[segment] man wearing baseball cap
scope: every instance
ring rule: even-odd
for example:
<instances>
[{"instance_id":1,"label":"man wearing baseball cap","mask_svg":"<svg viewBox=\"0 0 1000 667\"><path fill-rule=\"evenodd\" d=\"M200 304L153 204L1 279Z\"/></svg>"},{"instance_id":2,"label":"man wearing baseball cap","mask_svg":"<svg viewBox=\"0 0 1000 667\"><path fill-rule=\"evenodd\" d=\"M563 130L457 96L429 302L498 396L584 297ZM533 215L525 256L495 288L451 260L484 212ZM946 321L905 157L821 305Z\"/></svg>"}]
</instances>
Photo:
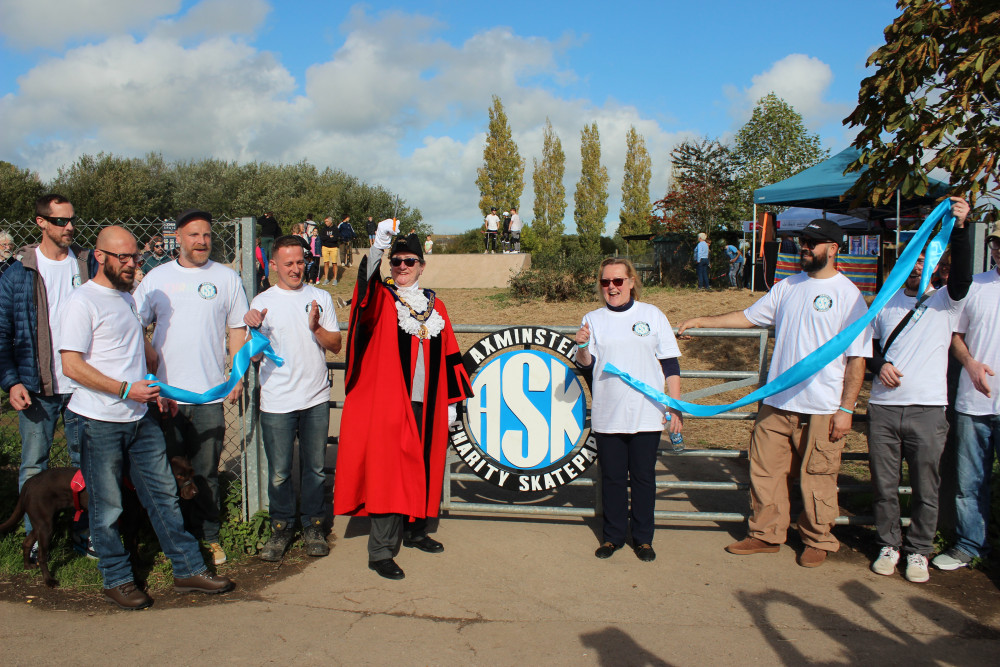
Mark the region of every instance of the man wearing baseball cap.
<instances>
[{"instance_id":1,"label":"man wearing baseball cap","mask_svg":"<svg viewBox=\"0 0 1000 667\"><path fill-rule=\"evenodd\" d=\"M248 311L248 303L239 275L231 269L210 259L212 215L206 211L191 209L178 215L176 223L179 258L150 271L134 293L136 306L144 327L154 326L152 344L158 355L157 378L167 384L200 393L224 382L226 378L227 345L230 360L244 343L247 334L243 319ZM170 456L184 455L192 462L198 493L193 500L181 502L188 529L207 544L215 564L225 563L226 555L220 544L220 502L218 468L225 435L225 418L222 400L202 405L180 404L160 405L165 410L163 426ZM234 404L241 397L242 385L238 384L226 400Z\"/></svg>"},{"instance_id":2,"label":"man wearing baseball cap","mask_svg":"<svg viewBox=\"0 0 1000 667\"><path fill-rule=\"evenodd\" d=\"M751 509L748 537L726 547L731 554L744 555L778 552L790 525L789 478L799 477L804 508L796 522L805 548L797 560L802 567L821 566L828 552L839 550L839 542L830 532L839 513L837 482L844 436L851 429L855 403L864 377L864 358L872 355L871 331L867 328L839 357L802 382L765 399L757 417L750 443ZM867 306L858 288L836 269L836 257L843 234L838 225L826 219L814 219L800 232L802 272L779 282L762 298L745 310L692 319L679 324L679 335L689 328L730 328L775 327L775 344L768 377L769 383L867 313Z\"/></svg>"},{"instance_id":3,"label":"man wearing baseball cap","mask_svg":"<svg viewBox=\"0 0 1000 667\"><path fill-rule=\"evenodd\" d=\"M497 209L494 205L491 209L490 214L485 217L484 226L484 230L486 235L485 240L485 250L483 254L495 252L497 243L497 236L500 220L496 213Z\"/></svg>"},{"instance_id":4,"label":"man wearing baseball cap","mask_svg":"<svg viewBox=\"0 0 1000 667\"><path fill-rule=\"evenodd\" d=\"M957 462L956 530L957 540L953 547L933 559L932 564L940 570L953 570L968 566L972 559L987 557L989 550L987 531L991 512L990 479L1000 435L1000 383L996 374L1000 367L1000 292L1000 222L987 236L991 257L996 266L991 270L975 275L952 339L952 353L963 366L955 401L956 458Z\"/></svg>"}]
</instances>

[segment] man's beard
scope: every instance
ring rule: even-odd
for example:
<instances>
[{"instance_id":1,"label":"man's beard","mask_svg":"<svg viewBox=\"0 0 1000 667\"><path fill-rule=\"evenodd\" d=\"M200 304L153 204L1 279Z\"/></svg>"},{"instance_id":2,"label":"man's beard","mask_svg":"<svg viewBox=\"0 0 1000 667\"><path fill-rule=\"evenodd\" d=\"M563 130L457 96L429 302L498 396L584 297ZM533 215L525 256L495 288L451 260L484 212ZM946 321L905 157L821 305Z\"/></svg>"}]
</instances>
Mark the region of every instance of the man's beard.
<instances>
[{"instance_id":1,"label":"man's beard","mask_svg":"<svg viewBox=\"0 0 1000 667\"><path fill-rule=\"evenodd\" d=\"M65 228L61 227L53 226L48 229L45 234L56 246L62 249L68 249L72 243L74 235L74 232L70 232L68 240L64 238Z\"/></svg>"},{"instance_id":2,"label":"man's beard","mask_svg":"<svg viewBox=\"0 0 1000 667\"><path fill-rule=\"evenodd\" d=\"M800 254L800 265L803 271L807 273L810 273L822 270L829 264L829 257L825 254L821 256L817 256L811 250L811 257L807 258L805 253Z\"/></svg>"},{"instance_id":3,"label":"man's beard","mask_svg":"<svg viewBox=\"0 0 1000 667\"><path fill-rule=\"evenodd\" d=\"M126 278L121 274L125 271L125 267L121 267L117 272L106 262L103 267L103 274L117 291L130 292L134 284L134 271L131 278Z\"/></svg>"}]
</instances>

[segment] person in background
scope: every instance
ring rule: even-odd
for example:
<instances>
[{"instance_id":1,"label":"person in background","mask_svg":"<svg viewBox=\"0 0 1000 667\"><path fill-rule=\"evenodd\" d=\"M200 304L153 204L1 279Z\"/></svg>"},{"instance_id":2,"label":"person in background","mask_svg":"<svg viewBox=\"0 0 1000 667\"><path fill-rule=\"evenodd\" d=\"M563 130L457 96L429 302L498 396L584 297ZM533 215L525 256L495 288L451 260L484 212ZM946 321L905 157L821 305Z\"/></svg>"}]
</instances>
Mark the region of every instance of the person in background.
<instances>
[{"instance_id":1,"label":"person in background","mask_svg":"<svg viewBox=\"0 0 1000 667\"><path fill-rule=\"evenodd\" d=\"M798 254L799 250L792 235L787 234L782 237L779 248L779 252L785 254Z\"/></svg>"},{"instance_id":2,"label":"person in background","mask_svg":"<svg viewBox=\"0 0 1000 667\"><path fill-rule=\"evenodd\" d=\"M316 284L318 281L318 277L320 265L320 259L322 252L322 248L321 241L319 237L318 230L314 229L311 234L309 240L309 248L307 264L307 270L306 281L311 284Z\"/></svg>"},{"instance_id":3,"label":"person in background","mask_svg":"<svg viewBox=\"0 0 1000 667\"><path fill-rule=\"evenodd\" d=\"M725 246L724 252L729 262L729 267L728 276L731 289L737 289L742 283L744 264L744 256L740 249L730 244Z\"/></svg>"},{"instance_id":4,"label":"person in background","mask_svg":"<svg viewBox=\"0 0 1000 667\"><path fill-rule=\"evenodd\" d=\"M150 254L146 256L141 268L143 274L148 273L154 268L173 260L165 251L163 238L159 235L154 235L149 242Z\"/></svg>"},{"instance_id":5,"label":"person in background","mask_svg":"<svg viewBox=\"0 0 1000 667\"><path fill-rule=\"evenodd\" d=\"M496 214L496 207L494 206L484 220L485 241L486 247L484 254L495 252L497 244L497 237L500 221L499 217Z\"/></svg>"},{"instance_id":6,"label":"person in background","mask_svg":"<svg viewBox=\"0 0 1000 667\"><path fill-rule=\"evenodd\" d=\"M14 254L14 243L10 234L5 231L0 231L0 278L8 267L16 261Z\"/></svg>"},{"instance_id":7,"label":"person in background","mask_svg":"<svg viewBox=\"0 0 1000 667\"><path fill-rule=\"evenodd\" d=\"M342 265L346 267L352 266L352 244L356 235L353 227L350 222L350 215L344 214L341 222L338 226L339 242L339 254Z\"/></svg>"},{"instance_id":8,"label":"person in background","mask_svg":"<svg viewBox=\"0 0 1000 667\"><path fill-rule=\"evenodd\" d=\"M427 255L432 254L434 242L430 235L428 235L424 243L424 254Z\"/></svg>"},{"instance_id":9,"label":"person in background","mask_svg":"<svg viewBox=\"0 0 1000 667\"><path fill-rule=\"evenodd\" d=\"M268 211L258 221L261 227L261 232L260 236L261 242L261 247L266 261L270 259L274 240L282 235L280 226L272 212Z\"/></svg>"},{"instance_id":10,"label":"person in background","mask_svg":"<svg viewBox=\"0 0 1000 667\"><path fill-rule=\"evenodd\" d=\"M622 258L608 258L603 261L598 271L599 293L606 307L587 313L575 338L578 347L576 360L579 365L592 371L592 431L595 435L602 478L603 531L602 543L595 553L596 558L606 559L625 544L627 531L630 527L634 552L641 561L653 561L656 556L652 546L654 530L655 468L660 440L665 421L671 434L681 434L684 422L680 413L670 408L670 420L666 421L667 408L652 401L617 377L602 372L608 362L654 388L666 387L671 398L680 399L680 371L678 359L681 355L669 321L657 307L639 301L641 285L632 262Z\"/></svg>"},{"instance_id":11,"label":"person in background","mask_svg":"<svg viewBox=\"0 0 1000 667\"><path fill-rule=\"evenodd\" d=\"M698 243L696 244L694 257L696 265L697 279L697 285L698 289L709 289L709 246L706 233L700 232L698 235Z\"/></svg>"},{"instance_id":12,"label":"person in background","mask_svg":"<svg viewBox=\"0 0 1000 667\"><path fill-rule=\"evenodd\" d=\"M336 286L338 282L339 240L339 230L334 226L332 217L327 216L318 232L322 249L322 256L323 278L322 285L332 284Z\"/></svg>"},{"instance_id":13,"label":"person in background","mask_svg":"<svg viewBox=\"0 0 1000 667\"><path fill-rule=\"evenodd\" d=\"M520 253L521 249L521 242L520 240L523 223L518 213L516 208L512 207L510 213L510 234L512 247L511 250L516 253Z\"/></svg>"},{"instance_id":14,"label":"person in background","mask_svg":"<svg viewBox=\"0 0 1000 667\"><path fill-rule=\"evenodd\" d=\"M368 236L369 242L370 247L374 245L377 229L377 223L373 219L372 215L368 215L366 223L366 232Z\"/></svg>"},{"instance_id":15,"label":"person in background","mask_svg":"<svg viewBox=\"0 0 1000 667\"><path fill-rule=\"evenodd\" d=\"M313 218L314 217L312 213L306 215L306 220L302 224L302 229L300 233L308 237L313 229L316 229L318 226L315 222Z\"/></svg>"}]
</instances>

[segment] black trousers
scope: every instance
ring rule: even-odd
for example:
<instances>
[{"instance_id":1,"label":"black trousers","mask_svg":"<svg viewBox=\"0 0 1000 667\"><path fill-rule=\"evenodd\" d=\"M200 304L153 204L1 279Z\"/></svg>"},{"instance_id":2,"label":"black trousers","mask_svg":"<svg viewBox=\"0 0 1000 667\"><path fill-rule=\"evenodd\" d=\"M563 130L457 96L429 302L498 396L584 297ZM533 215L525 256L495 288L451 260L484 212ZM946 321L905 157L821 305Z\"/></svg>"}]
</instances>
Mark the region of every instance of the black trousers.
<instances>
[{"instance_id":1,"label":"black trousers","mask_svg":"<svg viewBox=\"0 0 1000 667\"><path fill-rule=\"evenodd\" d=\"M603 527L603 541L619 545L625 544L627 528L631 527L632 542L635 546L652 543L654 527L655 481L655 467L661 431L628 434L609 434L595 433L602 479ZM627 497L631 489L631 508Z\"/></svg>"}]
</instances>

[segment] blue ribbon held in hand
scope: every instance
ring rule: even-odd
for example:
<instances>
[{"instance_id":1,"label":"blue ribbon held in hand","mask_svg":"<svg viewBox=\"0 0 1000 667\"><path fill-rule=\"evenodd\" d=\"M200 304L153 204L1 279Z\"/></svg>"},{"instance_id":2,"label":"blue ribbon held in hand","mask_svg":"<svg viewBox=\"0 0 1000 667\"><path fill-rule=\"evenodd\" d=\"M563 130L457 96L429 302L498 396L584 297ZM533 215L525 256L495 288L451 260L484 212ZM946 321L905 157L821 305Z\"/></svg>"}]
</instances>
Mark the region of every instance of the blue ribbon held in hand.
<instances>
[{"instance_id":1,"label":"blue ribbon held in hand","mask_svg":"<svg viewBox=\"0 0 1000 667\"><path fill-rule=\"evenodd\" d=\"M238 351L234 356L232 368L228 380L224 383L216 386L202 393L193 392L168 385L161 382L152 374L147 374L144 379L153 381L150 386L159 386L161 397L189 404L205 404L227 397L242 380L250 365L252 358L262 353L278 366L283 366L284 360L275 353L268 338L254 329L250 329L251 338Z\"/></svg>"},{"instance_id":2,"label":"blue ribbon held in hand","mask_svg":"<svg viewBox=\"0 0 1000 667\"><path fill-rule=\"evenodd\" d=\"M921 225L903 252L865 315L849 325L845 329L774 379L741 399L726 405L700 405L675 399L608 363L603 367L603 371L617 376L627 384L653 400L679 411L696 416L709 417L753 403L790 388L806 380L842 354L864 330L889 300L905 283L922 251L925 258L918 295L924 293L938 262L945 252L955 220L951 212L951 200L945 198ZM924 250L925 245L940 220L941 228Z\"/></svg>"}]
</instances>

